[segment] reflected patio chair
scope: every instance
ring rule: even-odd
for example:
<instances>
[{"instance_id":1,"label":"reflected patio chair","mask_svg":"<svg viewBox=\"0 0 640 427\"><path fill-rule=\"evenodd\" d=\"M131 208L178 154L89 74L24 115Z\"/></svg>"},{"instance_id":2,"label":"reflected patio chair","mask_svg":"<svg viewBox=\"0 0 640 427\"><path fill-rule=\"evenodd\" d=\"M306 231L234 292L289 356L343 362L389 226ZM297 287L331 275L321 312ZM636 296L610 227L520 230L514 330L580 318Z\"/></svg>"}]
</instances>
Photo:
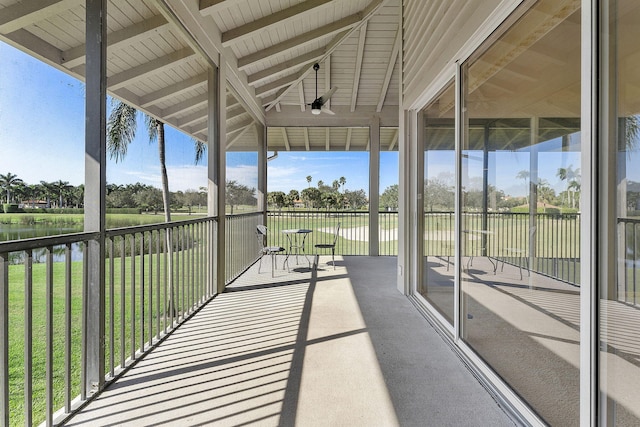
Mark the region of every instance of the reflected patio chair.
<instances>
[{"instance_id":1,"label":"reflected patio chair","mask_svg":"<svg viewBox=\"0 0 640 427\"><path fill-rule=\"evenodd\" d=\"M335 249L339 232L341 222L338 222L335 229L334 233L333 242L331 243L325 243L315 244L314 247L318 249L331 249L333 269L335 270ZM316 269L317 267L317 263L316 263Z\"/></svg>"},{"instance_id":2,"label":"reflected patio chair","mask_svg":"<svg viewBox=\"0 0 640 427\"><path fill-rule=\"evenodd\" d=\"M520 280L523 280L522 269L523 263L527 271L529 277L531 276L530 271L529 261L528 248L514 247L503 248L507 255L502 260L502 264L501 273L504 269L504 265L506 261L506 257L517 259L520 276ZM532 242L535 237L537 226L532 226L529 230L529 241Z\"/></svg>"},{"instance_id":3,"label":"reflected patio chair","mask_svg":"<svg viewBox=\"0 0 640 427\"><path fill-rule=\"evenodd\" d=\"M276 255L285 251L285 248L278 246L266 246L267 227L263 225L257 225L256 232L257 239L259 243L259 268L258 273L260 273L262 258L265 255L270 255L272 262L272 277L274 277L274 271L276 268L276 264L275 257Z\"/></svg>"}]
</instances>

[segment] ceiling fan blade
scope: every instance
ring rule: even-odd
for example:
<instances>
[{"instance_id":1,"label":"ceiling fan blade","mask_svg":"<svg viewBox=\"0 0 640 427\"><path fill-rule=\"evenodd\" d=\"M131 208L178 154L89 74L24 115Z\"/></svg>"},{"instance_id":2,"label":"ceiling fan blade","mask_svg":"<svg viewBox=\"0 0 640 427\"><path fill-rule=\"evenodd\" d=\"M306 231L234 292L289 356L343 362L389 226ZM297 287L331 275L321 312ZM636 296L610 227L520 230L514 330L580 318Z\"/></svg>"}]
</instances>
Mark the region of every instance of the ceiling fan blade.
<instances>
[{"instance_id":1,"label":"ceiling fan blade","mask_svg":"<svg viewBox=\"0 0 640 427\"><path fill-rule=\"evenodd\" d=\"M321 109L321 112L326 113L331 115L335 115L335 113L331 110L328 108L323 106Z\"/></svg>"},{"instance_id":2,"label":"ceiling fan blade","mask_svg":"<svg viewBox=\"0 0 640 427\"><path fill-rule=\"evenodd\" d=\"M329 91L324 94L319 98L318 99L320 102L322 104L326 103L329 99L334 93L338 88L337 86L333 86Z\"/></svg>"}]
</instances>

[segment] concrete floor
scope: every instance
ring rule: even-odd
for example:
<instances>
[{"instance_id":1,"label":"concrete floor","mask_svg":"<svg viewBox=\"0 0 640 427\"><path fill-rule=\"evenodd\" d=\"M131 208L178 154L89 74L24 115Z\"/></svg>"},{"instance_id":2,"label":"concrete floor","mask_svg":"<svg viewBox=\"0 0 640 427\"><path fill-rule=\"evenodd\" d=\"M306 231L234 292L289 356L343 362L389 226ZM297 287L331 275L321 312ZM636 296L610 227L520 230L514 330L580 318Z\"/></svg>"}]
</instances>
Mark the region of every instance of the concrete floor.
<instances>
[{"instance_id":1,"label":"concrete floor","mask_svg":"<svg viewBox=\"0 0 640 427\"><path fill-rule=\"evenodd\" d=\"M321 257L318 271L311 271L303 259L298 266L293 260L291 272L278 269L272 279L270 259L263 259L261 274L254 266L113 385L67 424L72 425L162 425L369 426L506 426L514 424L413 306L395 287L396 257L336 257L336 270L324 263L331 258Z\"/></svg>"}]
</instances>

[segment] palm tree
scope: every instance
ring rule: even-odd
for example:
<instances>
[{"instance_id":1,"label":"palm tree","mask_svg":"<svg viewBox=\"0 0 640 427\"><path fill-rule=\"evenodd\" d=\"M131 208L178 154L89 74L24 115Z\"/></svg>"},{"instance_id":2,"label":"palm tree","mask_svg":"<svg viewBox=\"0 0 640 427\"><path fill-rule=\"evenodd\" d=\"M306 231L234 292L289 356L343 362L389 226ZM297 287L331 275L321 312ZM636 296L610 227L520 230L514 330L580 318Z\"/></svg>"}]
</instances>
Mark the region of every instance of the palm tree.
<instances>
[{"instance_id":1,"label":"palm tree","mask_svg":"<svg viewBox=\"0 0 640 427\"><path fill-rule=\"evenodd\" d=\"M344 187L346 183L346 178L343 176L339 178L339 182L341 187L342 187L343 192L344 194Z\"/></svg>"},{"instance_id":2,"label":"palm tree","mask_svg":"<svg viewBox=\"0 0 640 427\"><path fill-rule=\"evenodd\" d=\"M312 180L312 175L311 177L310 175L306 177L306 180L308 183L309 188Z\"/></svg>"},{"instance_id":3,"label":"palm tree","mask_svg":"<svg viewBox=\"0 0 640 427\"><path fill-rule=\"evenodd\" d=\"M336 191L338 191L340 187L340 185L339 180L334 180L332 183L332 188Z\"/></svg>"},{"instance_id":4,"label":"palm tree","mask_svg":"<svg viewBox=\"0 0 640 427\"><path fill-rule=\"evenodd\" d=\"M73 188L69 184L69 182L58 180L58 181L51 183L52 187L57 191L59 203L58 204L58 208L63 208L63 196L65 196L68 191L69 190Z\"/></svg>"},{"instance_id":5,"label":"palm tree","mask_svg":"<svg viewBox=\"0 0 640 427\"><path fill-rule=\"evenodd\" d=\"M319 180L317 183L318 188L320 188L324 185L324 181L323 180Z\"/></svg>"},{"instance_id":6,"label":"palm tree","mask_svg":"<svg viewBox=\"0 0 640 427\"><path fill-rule=\"evenodd\" d=\"M53 183L49 183L45 181L40 181L39 190L42 195L46 200L46 207L49 208L51 207L51 197L55 190Z\"/></svg>"},{"instance_id":7,"label":"palm tree","mask_svg":"<svg viewBox=\"0 0 640 427\"><path fill-rule=\"evenodd\" d=\"M10 199L11 191L12 187L23 183L23 180L17 177L18 176L9 172L6 175L0 174L0 187L6 190L6 203L10 203Z\"/></svg>"},{"instance_id":8,"label":"palm tree","mask_svg":"<svg viewBox=\"0 0 640 427\"><path fill-rule=\"evenodd\" d=\"M527 170L520 170L516 176L516 179L521 179L525 181L525 184L528 183L530 176L530 172ZM526 200L528 204L530 190L528 187L526 190Z\"/></svg>"},{"instance_id":9,"label":"palm tree","mask_svg":"<svg viewBox=\"0 0 640 427\"><path fill-rule=\"evenodd\" d=\"M107 146L111 158L116 160L116 162L123 159L127 152L128 147L135 137L137 126L138 111L134 108L120 101L113 99L113 109L109 117L107 125ZM145 121L150 143L157 139L161 174L163 203L165 215L165 221L170 222L169 194L168 179L166 165L165 132L164 122L144 114ZM194 140L196 154L195 159L196 164L201 160L205 150L206 149L204 143Z\"/></svg>"},{"instance_id":10,"label":"palm tree","mask_svg":"<svg viewBox=\"0 0 640 427\"><path fill-rule=\"evenodd\" d=\"M111 158L115 158L116 162L124 158L129 144L134 140L137 127L138 111L133 107L114 99L113 108L107 123L107 147ZM169 202L169 194L168 179L166 167L165 133L163 122L145 114L145 121L150 143L157 139L162 185L162 197L166 223L171 221ZM200 162L206 148L203 143L194 139L195 149L195 163ZM171 285L172 293L167 309L172 315L176 315L175 298L173 294L173 285ZM166 234L167 247L173 247L172 233L170 228ZM173 264L169 256L168 266L169 277L173 277Z\"/></svg>"}]
</instances>

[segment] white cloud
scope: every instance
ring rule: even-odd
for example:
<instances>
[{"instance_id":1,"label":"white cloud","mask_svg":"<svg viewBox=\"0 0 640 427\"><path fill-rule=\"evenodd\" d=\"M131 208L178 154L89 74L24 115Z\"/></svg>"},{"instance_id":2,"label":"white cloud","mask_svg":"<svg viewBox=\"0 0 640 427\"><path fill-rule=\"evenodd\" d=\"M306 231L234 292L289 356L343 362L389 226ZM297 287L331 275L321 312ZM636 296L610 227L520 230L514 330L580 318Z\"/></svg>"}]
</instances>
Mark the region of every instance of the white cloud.
<instances>
[{"instance_id":1,"label":"white cloud","mask_svg":"<svg viewBox=\"0 0 640 427\"><path fill-rule=\"evenodd\" d=\"M240 165L232 167L228 167L226 171L226 181L235 181L240 184L248 186L248 187L257 188L258 184L258 169L257 165Z\"/></svg>"}]
</instances>

